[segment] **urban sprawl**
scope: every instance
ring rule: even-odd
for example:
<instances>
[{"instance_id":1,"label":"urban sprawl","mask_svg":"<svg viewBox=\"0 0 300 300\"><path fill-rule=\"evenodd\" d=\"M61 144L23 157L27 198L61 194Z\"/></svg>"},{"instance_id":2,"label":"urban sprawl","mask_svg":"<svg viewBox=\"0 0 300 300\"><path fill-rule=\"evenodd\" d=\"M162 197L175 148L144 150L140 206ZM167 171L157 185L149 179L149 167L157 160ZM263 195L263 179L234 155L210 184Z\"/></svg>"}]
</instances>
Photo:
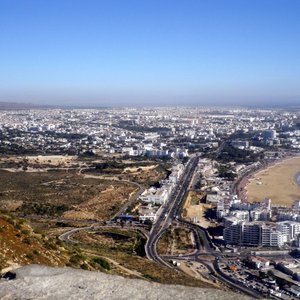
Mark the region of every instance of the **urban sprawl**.
<instances>
[{"instance_id":1,"label":"urban sprawl","mask_svg":"<svg viewBox=\"0 0 300 300\"><path fill-rule=\"evenodd\" d=\"M271 200L267 196L257 201L253 201L247 192L246 185L253 173L279 163L285 159L298 156L300 152L300 115L298 109L270 109L158 107L154 108L57 109L11 110L0 111L0 151L8 156L55 155L86 157L98 157L109 160L124 158L131 160L144 159L169 162L171 166L168 176L157 184L144 189L137 199L138 209L122 211L110 222L119 223L148 224L152 226L146 248L147 257L163 264L172 264L175 269L182 261L188 262L191 269L196 261L201 262L210 270L209 280L222 280L228 285L243 292L247 289L255 296L269 297L276 299L292 299L300 295L300 192L290 205L273 205ZM157 254L155 247L157 240L162 233L171 223L187 225L196 236L199 231L199 248L194 254L180 255L163 259ZM203 215L192 215L184 204L188 192L194 192L194 202L205 210ZM300 173L295 175L295 184L300 185ZM211 255L211 259L203 259L204 255Z\"/></svg>"}]
</instances>

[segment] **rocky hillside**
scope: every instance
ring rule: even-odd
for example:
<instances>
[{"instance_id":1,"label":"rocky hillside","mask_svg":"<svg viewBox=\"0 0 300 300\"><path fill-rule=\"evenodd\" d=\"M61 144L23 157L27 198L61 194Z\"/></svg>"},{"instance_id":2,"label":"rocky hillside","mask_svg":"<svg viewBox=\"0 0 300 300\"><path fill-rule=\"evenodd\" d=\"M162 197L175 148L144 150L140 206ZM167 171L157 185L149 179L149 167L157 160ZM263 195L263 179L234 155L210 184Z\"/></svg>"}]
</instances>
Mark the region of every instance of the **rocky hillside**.
<instances>
[{"instance_id":1,"label":"rocky hillside","mask_svg":"<svg viewBox=\"0 0 300 300\"><path fill-rule=\"evenodd\" d=\"M43 235L34 233L29 225L25 223L22 219L18 219L6 214L0 214L0 270L10 266L23 265L32 264L30 263L42 264L52 266L64 266L68 260L64 248L59 245L56 241L49 239Z\"/></svg>"},{"instance_id":2,"label":"rocky hillside","mask_svg":"<svg viewBox=\"0 0 300 300\"><path fill-rule=\"evenodd\" d=\"M172 285L164 285L136 279L129 279L118 276L109 275L99 272L93 272L68 268L53 268L35 265L31 265L15 270L16 279L6 281L2 280L0 283L0 298L4 300L13 299L83 299L162 299L166 300L171 299L207 299L212 300L216 299L220 300L236 298L240 300L247 299L251 299L248 297L215 289L201 288L196 288Z\"/></svg>"}]
</instances>

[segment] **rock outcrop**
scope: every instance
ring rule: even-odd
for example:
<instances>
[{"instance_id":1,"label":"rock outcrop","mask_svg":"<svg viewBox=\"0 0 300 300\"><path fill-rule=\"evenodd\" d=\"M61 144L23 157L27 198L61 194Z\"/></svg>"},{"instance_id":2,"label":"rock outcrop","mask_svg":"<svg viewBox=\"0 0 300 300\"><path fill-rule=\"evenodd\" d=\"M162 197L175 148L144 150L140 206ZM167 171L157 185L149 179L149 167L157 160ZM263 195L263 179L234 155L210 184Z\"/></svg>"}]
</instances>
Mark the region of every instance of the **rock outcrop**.
<instances>
[{"instance_id":1,"label":"rock outcrop","mask_svg":"<svg viewBox=\"0 0 300 300\"><path fill-rule=\"evenodd\" d=\"M100 299L159 299L167 300L182 299L207 299L211 300L218 299L218 300L235 298L242 299L251 299L248 297L215 289L196 288L174 285L166 285L135 279L129 279L118 276L108 275L107 274L67 268L54 268L37 265L29 265L13 271L16 275L16 278L12 280L7 280L2 279L0 283L0 298L4 300L13 299L58 299L62 300L67 299L79 299L83 300Z\"/></svg>"}]
</instances>

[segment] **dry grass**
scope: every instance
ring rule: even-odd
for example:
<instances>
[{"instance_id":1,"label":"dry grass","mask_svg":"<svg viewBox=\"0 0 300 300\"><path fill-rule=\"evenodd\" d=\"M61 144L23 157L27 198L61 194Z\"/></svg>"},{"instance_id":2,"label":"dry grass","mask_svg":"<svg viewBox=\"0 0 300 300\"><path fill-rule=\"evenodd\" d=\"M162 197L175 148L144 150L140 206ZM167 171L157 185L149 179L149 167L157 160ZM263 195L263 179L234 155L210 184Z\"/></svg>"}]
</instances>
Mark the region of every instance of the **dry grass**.
<instances>
[{"instance_id":1,"label":"dry grass","mask_svg":"<svg viewBox=\"0 0 300 300\"><path fill-rule=\"evenodd\" d=\"M18 156L0 157L0 168L6 168L13 172L14 171L21 171L26 165L26 170L32 172L37 172L45 171L46 168L63 168L78 167L79 160L77 156L50 155L44 156L40 155L35 156Z\"/></svg>"},{"instance_id":2,"label":"dry grass","mask_svg":"<svg viewBox=\"0 0 300 300\"><path fill-rule=\"evenodd\" d=\"M115 262L128 270L132 270L131 274L134 278L136 274L145 279L158 282L172 284L178 284L202 287L214 287L209 284L204 283L200 280L195 279L181 272L171 270L158 264L148 260L145 256L141 256L133 254L133 249L139 237L139 233L120 228L115 228L113 229L103 229L95 231L81 232L77 233L72 237L81 242L81 243L77 245L86 256L89 259L94 256L100 256L109 261L113 260ZM118 274L130 276L130 272L125 272L119 267L115 265L110 274ZM186 240L189 239L187 232L180 230L180 240L189 243L191 243Z\"/></svg>"},{"instance_id":3,"label":"dry grass","mask_svg":"<svg viewBox=\"0 0 300 300\"><path fill-rule=\"evenodd\" d=\"M116 228L112 229L106 228L108 229L104 229L93 231L81 231L73 235L71 239L78 241L86 247L87 246L91 248L95 248L103 251L108 253L112 251L115 252L127 252L128 254L132 254L135 248L135 246L140 236L137 232L135 232L120 228L120 229Z\"/></svg>"},{"instance_id":4,"label":"dry grass","mask_svg":"<svg viewBox=\"0 0 300 300\"><path fill-rule=\"evenodd\" d=\"M20 220L7 215L0 214L0 270L11 265L24 265L32 263L44 264L51 266L64 266L68 260L67 251L52 241L40 235L34 233L31 228Z\"/></svg>"},{"instance_id":5,"label":"dry grass","mask_svg":"<svg viewBox=\"0 0 300 300\"><path fill-rule=\"evenodd\" d=\"M205 192L201 192L189 191L185 202L184 204L184 208L187 208L192 205L196 205L204 198L206 194Z\"/></svg>"},{"instance_id":6,"label":"dry grass","mask_svg":"<svg viewBox=\"0 0 300 300\"><path fill-rule=\"evenodd\" d=\"M188 220L197 220L197 223L206 228L211 227L215 227L215 224L209 221L205 216L207 211L208 210L212 208L212 205L203 203L200 203L201 199L207 194L203 192L199 192L191 191L188 194L187 198L184 205L183 216L185 218Z\"/></svg>"},{"instance_id":7,"label":"dry grass","mask_svg":"<svg viewBox=\"0 0 300 300\"><path fill-rule=\"evenodd\" d=\"M250 179L250 183L246 186L247 194L247 198L249 202L260 201L265 198L269 198L272 200L272 204L291 206L294 200L300 199L300 188L295 181L295 174L300 171L300 157L293 158L287 159L275 165L268 168L257 173Z\"/></svg>"},{"instance_id":8,"label":"dry grass","mask_svg":"<svg viewBox=\"0 0 300 300\"><path fill-rule=\"evenodd\" d=\"M171 270L147 259L142 257L129 255L125 253L121 253L115 254L113 253L109 256L123 266L132 270L134 270L143 275L144 278L149 280L166 284L177 284L191 286L202 287L213 288L213 286L200 280L191 277L179 271Z\"/></svg>"},{"instance_id":9,"label":"dry grass","mask_svg":"<svg viewBox=\"0 0 300 300\"><path fill-rule=\"evenodd\" d=\"M18 172L12 173L2 170L0 173L1 177L0 188L0 208L10 210L15 210L16 212L26 216L37 215L41 217L56 217L63 216L70 219L90 219L100 221L109 218L129 197L132 192L136 190L136 187L128 183L90 178L86 178L73 172L69 172L61 170L55 170L50 172L36 173ZM114 187L113 191L110 186Z\"/></svg>"},{"instance_id":10,"label":"dry grass","mask_svg":"<svg viewBox=\"0 0 300 300\"><path fill-rule=\"evenodd\" d=\"M168 229L158 242L157 249L158 247L158 253L162 255L171 255L182 254L190 252L192 252L194 249L191 238L191 232L185 228L177 227L179 228L174 228Z\"/></svg>"},{"instance_id":11,"label":"dry grass","mask_svg":"<svg viewBox=\"0 0 300 300\"><path fill-rule=\"evenodd\" d=\"M144 237L137 233L119 229L113 230L114 235L104 232L80 232L73 236L83 243L75 244L63 244L56 242L55 237L68 228L49 228L49 224L55 224L57 217L63 217L66 226L85 226L83 222L90 219L99 221L107 219L136 191L137 187L129 183L97 178L86 178L68 167L77 167L78 160L66 160L62 157L33 157L31 158L20 158L20 161L0 161L7 168L13 168L14 172L0 171L1 180L0 185L0 209L6 209L30 219L35 228L39 228L45 235L35 233L26 225L18 225L18 221L8 221L0 217L0 268L15 263L22 265L34 262L49 265L66 265L93 270L101 270L106 272L142 277L149 280L165 283L207 287L207 283L189 277L181 272L174 271L148 260L144 255ZM147 185L154 183L166 177L167 172L165 166L153 163L149 166L143 166L132 169L130 165L126 165L117 176L121 175L125 179ZM191 245L191 240L188 232L179 230L176 236L177 242L174 249L179 253L184 249L184 253ZM111 270L104 269L95 262L95 257L107 259L111 264ZM24 165L34 168L41 168L42 172L26 172L20 171ZM53 170L47 172L48 167ZM28 228L29 232L22 230ZM57 170L62 167L66 169ZM129 268L133 273L128 272Z\"/></svg>"}]
</instances>

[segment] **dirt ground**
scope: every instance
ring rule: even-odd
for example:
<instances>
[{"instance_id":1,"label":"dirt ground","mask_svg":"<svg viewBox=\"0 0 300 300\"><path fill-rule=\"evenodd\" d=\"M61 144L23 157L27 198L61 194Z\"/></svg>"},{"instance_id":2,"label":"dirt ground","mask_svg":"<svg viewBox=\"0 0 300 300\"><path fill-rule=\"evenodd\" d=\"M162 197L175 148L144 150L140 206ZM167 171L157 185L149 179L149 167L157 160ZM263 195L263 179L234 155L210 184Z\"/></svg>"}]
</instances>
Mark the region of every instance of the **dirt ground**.
<instances>
[{"instance_id":1,"label":"dirt ground","mask_svg":"<svg viewBox=\"0 0 300 300\"><path fill-rule=\"evenodd\" d=\"M36 169L40 169L39 172L43 168L49 167L53 167L68 168L73 166L77 166L78 162L78 156L50 155L46 155L44 156L40 155L35 156L18 156L0 157L0 166L6 168L11 168L11 171L16 171L26 165L26 169L29 171L33 171Z\"/></svg>"},{"instance_id":2,"label":"dirt ground","mask_svg":"<svg viewBox=\"0 0 300 300\"><path fill-rule=\"evenodd\" d=\"M210 227L214 227L215 225L206 218L205 215L207 210L212 208L212 205L204 203L199 203L200 199L204 197L204 193L200 193L192 191L190 191L184 206L184 212L185 210L184 217L187 219L189 219L197 223L206 228Z\"/></svg>"},{"instance_id":3,"label":"dirt ground","mask_svg":"<svg viewBox=\"0 0 300 300\"><path fill-rule=\"evenodd\" d=\"M77 219L96 220L101 221L109 218L124 202L128 200L132 192L136 191L137 187L128 183L90 178L86 178L73 172L60 171L55 171L39 173L18 172L12 173L0 170L0 175L1 179L0 186L0 208L18 213L24 216L37 215L41 217L49 217L54 218L62 216L67 219Z\"/></svg>"},{"instance_id":4,"label":"dirt ground","mask_svg":"<svg viewBox=\"0 0 300 300\"><path fill-rule=\"evenodd\" d=\"M155 164L157 165L146 166L130 167L125 168L123 172L124 173L128 172L133 173L139 173L139 169L141 171L146 171L154 169L159 165Z\"/></svg>"},{"instance_id":5,"label":"dirt ground","mask_svg":"<svg viewBox=\"0 0 300 300\"><path fill-rule=\"evenodd\" d=\"M194 220L198 221L196 222L205 228L207 228L213 226L214 226L205 216L206 211L213 207L209 204L205 204L201 203L197 205L193 205L189 206L186 210L187 211L186 215L186 218Z\"/></svg>"},{"instance_id":6,"label":"dirt ground","mask_svg":"<svg viewBox=\"0 0 300 300\"><path fill-rule=\"evenodd\" d=\"M265 198L269 198L272 200L272 204L278 205L282 205L290 207L294 201L300 199L300 188L297 184L295 180L295 176L300 170L300 157L296 157L287 159L275 165L268 168L257 173L251 178L250 177L249 183L246 187L247 194L247 198L249 202L260 201Z\"/></svg>"},{"instance_id":7,"label":"dirt ground","mask_svg":"<svg viewBox=\"0 0 300 300\"><path fill-rule=\"evenodd\" d=\"M67 261L67 259L63 248L59 247L55 242L41 236L33 233L32 229L22 220L6 215L0 214L0 270L6 267L16 265L24 265L32 263L44 264L52 266L64 266Z\"/></svg>"},{"instance_id":8,"label":"dirt ground","mask_svg":"<svg viewBox=\"0 0 300 300\"><path fill-rule=\"evenodd\" d=\"M158 245L158 253L165 255L183 254L194 251L194 248L192 236L191 232L185 228L184 228L179 227L175 228L171 227L173 228L167 230L159 241L157 247Z\"/></svg>"},{"instance_id":9,"label":"dirt ground","mask_svg":"<svg viewBox=\"0 0 300 300\"><path fill-rule=\"evenodd\" d=\"M38 163L42 165L46 164L50 164L54 166L64 165L65 166L77 160L77 156L70 156L56 155L52 155L44 156L38 155L40 156L26 156L26 158L24 158L28 160L28 163Z\"/></svg>"},{"instance_id":10,"label":"dirt ground","mask_svg":"<svg viewBox=\"0 0 300 300\"><path fill-rule=\"evenodd\" d=\"M213 284L215 287L219 287L221 286L215 283L212 283L212 281L207 279L204 274L209 272L208 270L203 264L195 262L191 263L189 263L182 261L181 260L179 269L183 270L182 271L190 276L200 280L209 284Z\"/></svg>"}]
</instances>

